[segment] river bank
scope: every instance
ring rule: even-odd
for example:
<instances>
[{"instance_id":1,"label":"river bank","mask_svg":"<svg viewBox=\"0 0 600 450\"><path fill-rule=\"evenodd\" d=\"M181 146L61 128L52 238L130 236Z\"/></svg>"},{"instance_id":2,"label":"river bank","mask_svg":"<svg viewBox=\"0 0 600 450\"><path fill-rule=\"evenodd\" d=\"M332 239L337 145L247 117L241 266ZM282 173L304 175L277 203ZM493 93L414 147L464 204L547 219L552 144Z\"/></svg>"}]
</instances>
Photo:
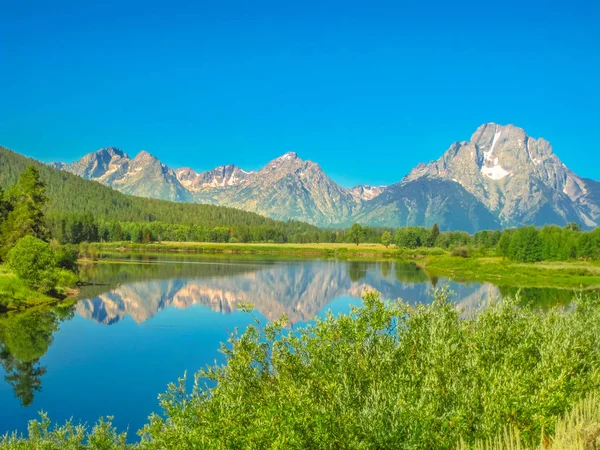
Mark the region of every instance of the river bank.
<instances>
[{"instance_id":1,"label":"river bank","mask_svg":"<svg viewBox=\"0 0 600 450\"><path fill-rule=\"evenodd\" d=\"M545 261L534 263L519 263L501 257L472 255L467 257L452 256L451 252L438 248L420 248L414 249L387 247L380 244L362 244L358 246L346 243L288 244L250 244L170 242L148 244L114 243L94 244L99 253L112 254L140 253L146 255L166 253L197 254L204 254L213 256L244 255L251 257L255 255L263 255L276 258L306 259L306 258L383 261L390 260L407 260L412 261L432 276L442 276L461 281L483 281L505 286L517 285L531 287L552 287L596 289L600 288L600 262L575 260L571 261Z\"/></svg>"},{"instance_id":2,"label":"river bank","mask_svg":"<svg viewBox=\"0 0 600 450\"><path fill-rule=\"evenodd\" d=\"M51 295L41 293L33 289L12 273L4 266L0 264L0 312L29 309L33 307L53 304L68 299L72 299L76 297L78 290L74 288L61 288L60 292L56 292Z\"/></svg>"}]
</instances>

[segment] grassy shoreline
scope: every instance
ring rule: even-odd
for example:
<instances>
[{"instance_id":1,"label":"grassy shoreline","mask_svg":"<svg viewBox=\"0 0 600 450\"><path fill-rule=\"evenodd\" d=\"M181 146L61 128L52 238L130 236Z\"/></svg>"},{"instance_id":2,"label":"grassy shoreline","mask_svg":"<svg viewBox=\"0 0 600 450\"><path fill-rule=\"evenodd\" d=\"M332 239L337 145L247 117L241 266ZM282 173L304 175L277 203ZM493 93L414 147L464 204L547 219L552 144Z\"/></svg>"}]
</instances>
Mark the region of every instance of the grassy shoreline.
<instances>
[{"instance_id":1,"label":"grassy shoreline","mask_svg":"<svg viewBox=\"0 0 600 450\"><path fill-rule=\"evenodd\" d=\"M99 252L120 253L138 252L146 254L191 253L215 256L222 255L264 255L272 257L383 261L390 260L411 260L432 276L443 276L459 281L469 281L488 282L501 286L546 287L600 289L600 262L580 261L545 261L537 263L519 263L499 257L473 256L466 258L451 256L450 252L437 248L421 248L413 249L386 247L380 244L362 244L358 246L346 243L338 244L323 243L313 244L245 244L185 242L163 242L148 244L116 243L94 244Z\"/></svg>"},{"instance_id":2,"label":"grassy shoreline","mask_svg":"<svg viewBox=\"0 0 600 450\"><path fill-rule=\"evenodd\" d=\"M78 291L72 288L66 289L64 293L51 295L43 294L31 288L23 281L18 278L5 267L0 264L0 313L5 312L23 310L43 305L50 305L65 300L74 298Z\"/></svg>"},{"instance_id":3,"label":"grassy shoreline","mask_svg":"<svg viewBox=\"0 0 600 450\"><path fill-rule=\"evenodd\" d=\"M462 258L445 255L440 257L429 257L418 263L422 267L430 274L449 277L458 281L477 281L490 282L500 286L517 285L525 287L550 287L600 289L600 264L587 261L546 261L535 263L520 263L511 261L498 257L480 257Z\"/></svg>"},{"instance_id":4,"label":"grassy shoreline","mask_svg":"<svg viewBox=\"0 0 600 450\"><path fill-rule=\"evenodd\" d=\"M323 243L301 244L240 243L213 243L191 242L161 242L148 244L120 243L106 243L94 244L99 252L128 252L132 251L166 253L170 252L218 254L278 255L344 259L357 258L374 258L385 259L394 258L399 259L422 258L428 255L444 255L445 251L437 248L401 249L391 247L386 247L380 244L362 244L358 246L346 243L338 244Z\"/></svg>"}]
</instances>

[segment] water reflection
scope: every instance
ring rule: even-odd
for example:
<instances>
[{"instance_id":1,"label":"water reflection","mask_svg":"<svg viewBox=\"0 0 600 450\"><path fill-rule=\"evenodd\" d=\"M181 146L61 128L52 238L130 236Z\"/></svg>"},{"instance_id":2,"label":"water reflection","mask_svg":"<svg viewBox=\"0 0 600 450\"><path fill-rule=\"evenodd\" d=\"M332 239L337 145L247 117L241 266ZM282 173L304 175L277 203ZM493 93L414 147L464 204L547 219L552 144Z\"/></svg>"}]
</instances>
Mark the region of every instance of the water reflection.
<instances>
[{"instance_id":1,"label":"water reflection","mask_svg":"<svg viewBox=\"0 0 600 450\"><path fill-rule=\"evenodd\" d=\"M29 406L34 400L35 392L41 390L41 377L46 373L47 369L41 365L40 360L47 352L52 342L54 333L58 331L60 322L73 318L74 306L63 305L55 308L38 308L24 312L7 314L0 316L0 362L6 374L4 378L7 383L11 385L15 396L19 398L23 407Z\"/></svg>"},{"instance_id":2,"label":"water reflection","mask_svg":"<svg viewBox=\"0 0 600 450\"><path fill-rule=\"evenodd\" d=\"M102 324L111 325L128 316L141 323L151 318L158 312L168 307L187 308L192 305L203 305L222 313L231 313L239 302L252 303L263 316L272 321L285 313L293 324L312 320L334 299L345 296L359 297L363 289L377 289L386 298L400 298L413 303L431 301L431 288L441 283L446 284L456 293L455 299L460 305L473 306L501 294L496 287L489 284L461 284L429 277L427 273L413 263L391 262L375 263L371 262L311 261L288 262L219 260L197 262L175 260L143 264L97 265L85 277L100 284L83 289L81 294L84 299L77 304L77 313ZM136 281L139 274L145 281Z\"/></svg>"}]
</instances>

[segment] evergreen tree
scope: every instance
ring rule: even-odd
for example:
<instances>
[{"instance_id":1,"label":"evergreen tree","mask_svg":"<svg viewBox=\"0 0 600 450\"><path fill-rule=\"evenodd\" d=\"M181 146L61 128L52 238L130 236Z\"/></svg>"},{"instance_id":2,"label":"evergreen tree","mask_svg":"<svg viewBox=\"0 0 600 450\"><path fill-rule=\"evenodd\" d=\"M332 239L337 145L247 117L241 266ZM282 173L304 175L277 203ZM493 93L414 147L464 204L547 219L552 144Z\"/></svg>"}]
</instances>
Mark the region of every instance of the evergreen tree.
<instances>
[{"instance_id":1,"label":"evergreen tree","mask_svg":"<svg viewBox=\"0 0 600 450\"><path fill-rule=\"evenodd\" d=\"M21 174L17 183L8 190L6 196L12 208L2 225L1 234L3 243L2 250L2 255L5 256L10 249L15 244L17 240L25 236L32 236L45 241L49 241L49 234L44 215L44 209L48 202L45 186L40 179L39 171L33 166L28 166L26 170Z\"/></svg>"},{"instance_id":2,"label":"evergreen tree","mask_svg":"<svg viewBox=\"0 0 600 450\"><path fill-rule=\"evenodd\" d=\"M439 226L438 226L436 222L433 226L429 235L427 238L426 246L429 247L434 247L440 234Z\"/></svg>"},{"instance_id":3,"label":"evergreen tree","mask_svg":"<svg viewBox=\"0 0 600 450\"><path fill-rule=\"evenodd\" d=\"M12 209L10 203L6 200L4 191L2 187L0 185L0 225L2 224L11 210Z\"/></svg>"}]
</instances>

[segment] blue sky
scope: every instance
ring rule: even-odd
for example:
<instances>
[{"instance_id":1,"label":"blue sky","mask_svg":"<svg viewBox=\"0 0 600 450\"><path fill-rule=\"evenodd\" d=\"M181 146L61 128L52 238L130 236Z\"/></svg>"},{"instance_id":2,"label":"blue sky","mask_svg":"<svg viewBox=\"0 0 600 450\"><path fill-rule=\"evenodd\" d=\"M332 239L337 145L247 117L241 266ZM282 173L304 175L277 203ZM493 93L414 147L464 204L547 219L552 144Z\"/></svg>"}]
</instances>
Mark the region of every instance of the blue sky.
<instances>
[{"instance_id":1,"label":"blue sky","mask_svg":"<svg viewBox=\"0 0 600 450\"><path fill-rule=\"evenodd\" d=\"M230 162L254 170L287 151L296 151L302 158L317 161L335 181L347 186L359 183L386 184L398 181L418 162L436 159L456 140L467 140L480 123L491 122L520 125L533 137L545 136L564 163L583 176L600 179L600 86L600 8L596 2L482 2L224 1L35 1L4 2L0 16L0 144L44 161L71 161L104 146L118 146L133 156L143 148L173 168L189 166L200 171Z\"/></svg>"}]
</instances>

